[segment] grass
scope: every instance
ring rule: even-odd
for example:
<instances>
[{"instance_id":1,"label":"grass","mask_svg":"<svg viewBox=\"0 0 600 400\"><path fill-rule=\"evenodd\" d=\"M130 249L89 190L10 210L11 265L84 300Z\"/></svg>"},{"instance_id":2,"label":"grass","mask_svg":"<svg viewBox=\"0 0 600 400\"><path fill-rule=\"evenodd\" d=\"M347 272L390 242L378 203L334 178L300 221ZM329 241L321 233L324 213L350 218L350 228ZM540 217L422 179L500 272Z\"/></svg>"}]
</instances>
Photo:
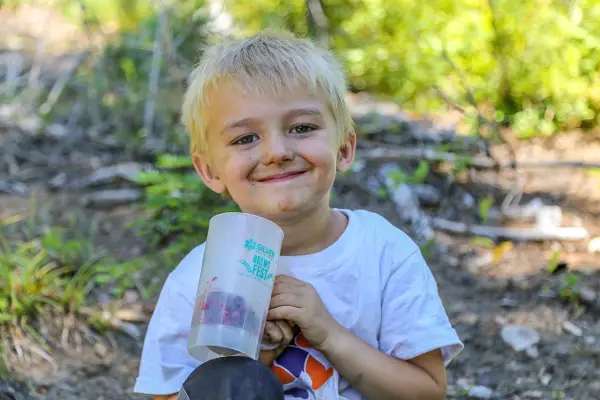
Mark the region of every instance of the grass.
<instances>
[{"instance_id":1,"label":"grass","mask_svg":"<svg viewBox=\"0 0 600 400\"><path fill-rule=\"evenodd\" d=\"M60 323L64 320L76 318L78 322L88 321L77 327L85 329L95 324L91 317L80 314L91 290L101 287L109 281L100 279L111 272L115 265L110 263L107 255L97 251L92 244L97 227L93 222L86 231L82 231L82 219L74 213L63 219L52 216L47 207L38 207L34 197L31 202L27 218L18 215L0 221L0 338L1 370L17 361L30 361L34 356L55 364L50 354L52 350L49 341L53 341L41 327L41 321L45 319ZM63 325L63 331L69 336L68 330Z\"/></svg>"},{"instance_id":2,"label":"grass","mask_svg":"<svg viewBox=\"0 0 600 400\"><path fill-rule=\"evenodd\" d=\"M27 348L49 362L53 362L50 353L55 344L67 347L62 339L43 333L47 322L58 323L58 337L66 335L59 330L93 329L100 333L112 324L89 294L107 294L117 301L128 288L136 288L144 300L149 300L162 287L162 279L184 255L204 239L210 215L234 209L231 202L213 193L205 187L197 177L189 173L189 159L182 157L163 155L155 162L160 171L141 174L137 183L145 187L145 197L139 208L141 215L130 227L143 238L150 250L130 260L120 260L110 254L98 250L100 226L98 221L63 205L60 212L50 210L48 206L39 206L35 196L31 199L27 217L15 216L0 221L0 339L3 356L24 353L23 341L27 341Z\"/></svg>"},{"instance_id":3,"label":"grass","mask_svg":"<svg viewBox=\"0 0 600 400\"><path fill-rule=\"evenodd\" d=\"M48 226L49 212L37 208L35 198L30 202L29 218L18 216L0 221L1 232L0 237L0 324L17 324L24 318L34 318L43 313L49 307L61 312L77 312L82 305L88 292L94 284L95 268L102 259L102 254L95 254L91 240L77 234L73 226L76 222L71 218L71 226L63 227Z\"/></svg>"}]
</instances>

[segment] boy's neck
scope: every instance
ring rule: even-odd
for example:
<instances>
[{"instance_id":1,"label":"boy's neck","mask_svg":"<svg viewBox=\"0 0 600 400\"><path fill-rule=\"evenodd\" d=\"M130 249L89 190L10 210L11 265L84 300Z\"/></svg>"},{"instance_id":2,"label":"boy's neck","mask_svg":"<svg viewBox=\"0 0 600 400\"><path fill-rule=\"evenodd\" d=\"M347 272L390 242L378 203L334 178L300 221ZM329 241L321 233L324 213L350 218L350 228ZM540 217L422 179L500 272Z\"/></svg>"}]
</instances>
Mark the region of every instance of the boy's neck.
<instances>
[{"instance_id":1,"label":"boy's neck","mask_svg":"<svg viewBox=\"0 0 600 400\"><path fill-rule=\"evenodd\" d=\"M296 218L277 222L284 232L284 239L280 255L287 256L312 254L318 252L328 247L336 241L344 231L348 221L346 216L342 213L331 209L327 200L309 214L304 214Z\"/></svg>"}]
</instances>

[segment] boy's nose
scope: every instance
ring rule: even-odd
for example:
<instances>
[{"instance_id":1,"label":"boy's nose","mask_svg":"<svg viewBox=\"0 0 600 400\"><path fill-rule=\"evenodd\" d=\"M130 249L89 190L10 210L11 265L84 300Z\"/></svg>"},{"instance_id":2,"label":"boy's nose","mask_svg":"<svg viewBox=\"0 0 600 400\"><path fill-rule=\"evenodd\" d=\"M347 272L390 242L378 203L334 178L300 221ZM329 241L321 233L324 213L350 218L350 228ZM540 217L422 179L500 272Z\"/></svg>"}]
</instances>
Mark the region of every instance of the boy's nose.
<instances>
[{"instance_id":1,"label":"boy's nose","mask_svg":"<svg viewBox=\"0 0 600 400\"><path fill-rule=\"evenodd\" d=\"M288 141L284 136L278 133L268 135L268 137L263 142L263 159L265 164L280 164L293 158L293 151L290 149Z\"/></svg>"}]
</instances>

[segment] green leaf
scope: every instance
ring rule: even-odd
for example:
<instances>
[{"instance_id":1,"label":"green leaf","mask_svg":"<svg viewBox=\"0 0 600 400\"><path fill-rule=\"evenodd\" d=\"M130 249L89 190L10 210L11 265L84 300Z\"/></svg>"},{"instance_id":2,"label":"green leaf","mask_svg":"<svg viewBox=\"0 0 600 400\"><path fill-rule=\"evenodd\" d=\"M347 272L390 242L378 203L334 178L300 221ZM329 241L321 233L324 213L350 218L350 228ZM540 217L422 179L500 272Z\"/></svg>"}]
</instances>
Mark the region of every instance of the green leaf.
<instances>
[{"instance_id":1,"label":"green leaf","mask_svg":"<svg viewBox=\"0 0 600 400\"><path fill-rule=\"evenodd\" d=\"M546 270L549 274L551 274L555 271L559 264L560 258L560 251L556 250L557 251L554 251L552 256L547 265Z\"/></svg>"},{"instance_id":2,"label":"green leaf","mask_svg":"<svg viewBox=\"0 0 600 400\"><path fill-rule=\"evenodd\" d=\"M61 248L62 244L62 239L60 234L60 230L55 228L50 230L43 236L42 241L42 246L48 249L57 250Z\"/></svg>"},{"instance_id":3,"label":"green leaf","mask_svg":"<svg viewBox=\"0 0 600 400\"><path fill-rule=\"evenodd\" d=\"M493 196L489 195L479 201L479 206L478 208L479 212L479 216L480 218L484 223L487 222L489 215L489 211L493 204L495 200Z\"/></svg>"},{"instance_id":4,"label":"green leaf","mask_svg":"<svg viewBox=\"0 0 600 400\"><path fill-rule=\"evenodd\" d=\"M389 173L388 176L393 182L396 186L400 185L404 183L408 183L409 181L409 176L403 171L399 169Z\"/></svg>"},{"instance_id":5,"label":"green leaf","mask_svg":"<svg viewBox=\"0 0 600 400\"><path fill-rule=\"evenodd\" d=\"M138 174L134 179L135 182L141 185L151 185L161 183L165 180L165 176L161 173L157 171L143 171Z\"/></svg>"},{"instance_id":6,"label":"green leaf","mask_svg":"<svg viewBox=\"0 0 600 400\"><path fill-rule=\"evenodd\" d=\"M424 182L428 176L430 171L430 163L424 160L419 163L419 165L410 180L411 183L420 184Z\"/></svg>"},{"instance_id":7,"label":"green leaf","mask_svg":"<svg viewBox=\"0 0 600 400\"><path fill-rule=\"evenodd\" d=\"M596 178L600 179L600 168L592 168L587 170L586 170L585 174L589 177Z\"/></svg>"},{"instance_id":8,"label":"green leaf","mask_svg":"<svg viewBox=\"0 0 600 400\"><path fill-rule=\"evenodd\" d=\"M376 196L379 198L386 198L388 194L388 191L384 188L378 188L376 192Z\"/></svg>"},{"instance_id":9,"label":"green leaf","mask_svg":"<svg viewBox=\"0 0 600 400\"><path fill-rule=\"evenodd\" d=\"M478 236L479 237L472 237L471 242L475 245L477 245L488 248L495 248L496 245L494 241L486 237L482 237Z\"/></svg>"},{"instance_id":10,"label":"green leaf","mask_svg":"<svg viewBox=\"0 0 600 400\"><path fill-rule=\"evenodd\" d=\"M0 313L0 323L5 322L12 322L15 317L14 315L6 313Z\"/></svg>"},{"instance_id":11,"label":"green leaf","mask_svg":"<svg viewBox=\"0 0 600 400\"><path fill-rule=\"evenodd\" d=\"M163 154L158 157L157 161L156 166L160 168L170 169L185 168L193 168L193 163L191 157L187 156L173 155L169 154Z\"/></svg>"},{"instance_id":12,"label":"green leaf","mask_svg":"<svg viewBox=\"0 0 600 400\"><path fill-rule=\"evenodd\" d=\"M468 156L459 156L457 158L453 168L455 172L459 172L470 167L472 164L472 157Z\"/></svg>"}]
</instances>

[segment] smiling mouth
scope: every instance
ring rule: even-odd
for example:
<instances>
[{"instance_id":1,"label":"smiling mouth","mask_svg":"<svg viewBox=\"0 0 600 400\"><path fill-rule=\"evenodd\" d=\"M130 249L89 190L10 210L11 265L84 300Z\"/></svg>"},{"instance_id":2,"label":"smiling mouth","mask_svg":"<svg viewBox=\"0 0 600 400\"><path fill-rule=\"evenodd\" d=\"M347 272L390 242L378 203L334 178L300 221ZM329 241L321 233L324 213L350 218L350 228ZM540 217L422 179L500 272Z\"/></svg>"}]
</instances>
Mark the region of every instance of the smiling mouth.
<instances>
[{"instance_id":1,"label":"smiling mouth","mask_svg":"<svg viewBox=\"0 0 600 400\"><path fill-rule=\"evenodd\" d=\"M307 171L299 171L297 172L290 172L274 175L258 180L259 182L264 183L270 183L281 182L293 179L305 173Z\"/></svg>"}]
</instances>

